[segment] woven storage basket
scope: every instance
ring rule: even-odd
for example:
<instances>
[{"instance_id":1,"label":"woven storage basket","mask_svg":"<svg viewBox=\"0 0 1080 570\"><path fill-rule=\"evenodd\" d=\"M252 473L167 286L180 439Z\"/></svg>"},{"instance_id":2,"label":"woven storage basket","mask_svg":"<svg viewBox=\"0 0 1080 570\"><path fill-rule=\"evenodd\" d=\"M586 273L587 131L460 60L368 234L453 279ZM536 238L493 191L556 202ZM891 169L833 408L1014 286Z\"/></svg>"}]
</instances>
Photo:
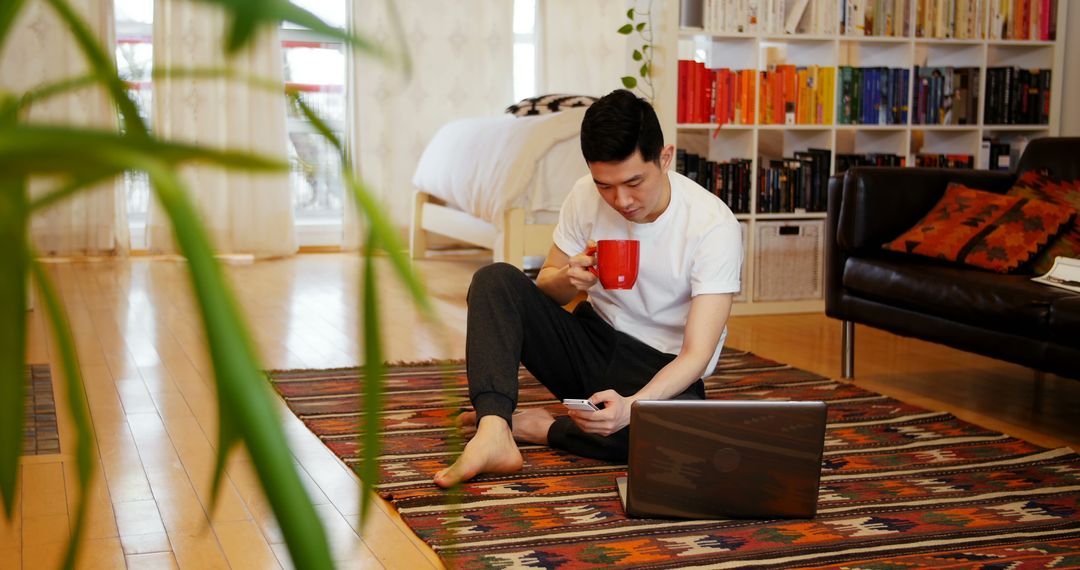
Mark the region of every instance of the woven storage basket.
<instances>
[{"instance_id":1,"label":"woven storage basket","mask_svg":"<svg viewBox=\"0 0 1080 570\"><path fill-rule=\"evenodd\" d=\"M779 301L821 299L823 295L824 220L798 220L794 221L764 221L756 223L754 301Z\"/></svg>"}]
</instances>

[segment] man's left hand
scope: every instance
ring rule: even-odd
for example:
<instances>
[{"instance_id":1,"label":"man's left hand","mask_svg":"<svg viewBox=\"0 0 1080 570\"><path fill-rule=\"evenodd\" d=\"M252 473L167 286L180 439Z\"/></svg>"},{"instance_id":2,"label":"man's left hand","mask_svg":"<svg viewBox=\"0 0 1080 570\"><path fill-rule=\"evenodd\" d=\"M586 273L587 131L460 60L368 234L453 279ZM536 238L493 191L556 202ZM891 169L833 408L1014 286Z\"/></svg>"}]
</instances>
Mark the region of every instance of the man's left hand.
<instances>
[{"instance_id":1,"label":"man's left hand","mask_svg":"<svg viewBox=\"0 0 1080 570\"><path fill-rule=\"evenodd\" d=\"M602 409L595 412L570 410L568 414L579 427L585 432L604 436L608 436L629 425L630 417L630 409L633 399L622 396L613 390L606 390L593 395L588 399Z\"/></svg>"}]
</instances>

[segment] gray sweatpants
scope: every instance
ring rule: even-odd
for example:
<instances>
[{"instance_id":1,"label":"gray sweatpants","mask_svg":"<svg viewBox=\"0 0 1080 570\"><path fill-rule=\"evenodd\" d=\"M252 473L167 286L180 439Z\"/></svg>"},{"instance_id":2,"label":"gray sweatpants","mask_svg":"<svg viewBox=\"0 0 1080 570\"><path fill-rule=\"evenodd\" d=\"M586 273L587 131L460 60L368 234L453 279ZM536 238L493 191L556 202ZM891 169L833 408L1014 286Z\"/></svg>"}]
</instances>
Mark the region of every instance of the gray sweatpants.
<instances>
[{"instance_id":1,"label":"gray sweatpants","mask_svg":"<svg viewBox=\"0 0 1080 570\"><path fill-rule=\"evenodd\" d=\"M675 355L661 352L626 334L615 330L600 317L588 302L580 303L572 314L561 308L516 267L502 262L481 268L474 276L467 296L468 304L466 363L470 397L478 416L498 415L512 425L512 414L517 405L519 364L523 364L557 398L587 398L599 391L612 389L624 396L632 395L649 382L658 371L674 359ZM626 461L630 434L628 428L606 437L583 432L567 415L558 416L548 433L549 445L578 455L613 461ZM700 378L675 399L705 399L704 386Z\"/></svg>"}]
</instances>

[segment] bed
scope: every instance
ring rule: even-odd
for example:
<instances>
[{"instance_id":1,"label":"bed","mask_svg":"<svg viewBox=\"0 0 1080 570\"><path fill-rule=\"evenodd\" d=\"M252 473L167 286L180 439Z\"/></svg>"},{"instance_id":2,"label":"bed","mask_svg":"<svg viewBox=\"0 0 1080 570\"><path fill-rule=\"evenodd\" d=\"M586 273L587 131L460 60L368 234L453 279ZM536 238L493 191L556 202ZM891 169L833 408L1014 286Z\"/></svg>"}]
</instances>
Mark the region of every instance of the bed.
<instances>
[{"instance_id":1,"label":"bed","mask_svg":"<svg viewBox=\"0 0 1080 570\"><path fill-rule=\"evenodd\" d=\"M555 113L524 117L510 115L460 119L443 126L424 150L413 178L415 189L410 236L410 253L415 260L428 256L430 233L446 236L458 241L492 250L494 261L503 261L524 269L527 257L546 256L552 243L552 234L562 202L576 180L588 172L580 151L579 132L585 108L573 108Z\"/></svg>"}]
</instances>

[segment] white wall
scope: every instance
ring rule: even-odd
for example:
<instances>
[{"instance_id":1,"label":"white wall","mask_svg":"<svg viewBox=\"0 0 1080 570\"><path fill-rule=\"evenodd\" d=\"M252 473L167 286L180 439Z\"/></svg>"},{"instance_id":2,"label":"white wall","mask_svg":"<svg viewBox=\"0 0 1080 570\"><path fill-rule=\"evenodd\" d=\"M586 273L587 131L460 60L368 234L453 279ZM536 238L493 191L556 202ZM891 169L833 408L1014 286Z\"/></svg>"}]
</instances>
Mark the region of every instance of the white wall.
<instances>
[{"instance_id":1,"label":"white wall","mask_svg":"<svg viewBox=\"0 0 1080 570\"><path fill-rule=\"evenodd\" d=\"M364 56L358 57L351 80L355 98L354 108L355 150L361 176L381 198L395 225L409 227L413 189L411 181L417 163L426 145L441 126L457 118L496 115L512 102L512 2L481 0L411 0L395 3L413 65L411 76L406 78L400 69ZM354 10L354 25L380 45L396 47L391 18L383 1L358 2ZM355 245L361 238L346 231L346 245Z\"/></svg>"},{"instance_id":2,"label":"white wall","mask_svg":"<svg viewBox=\"0 0 1080 570\"><path fill-rule=\"evenodd\" d=\"M1058 0L1063 4L1068 4L1067 22L1066 26L1064 62L1062 66L1063 80L1063 90L1061 102L1061 115L1060 136L1080 136L1080 105L1075 104L1080 97L1080 2L1073 0Z\"/></svg>"},{"instance_id":3,"label":"white wall","mask_svg":"<svg viewBox=\"0 0 1080 570\"><path fill-rule=\"evenodd\" d=\"M627 71L626 37L616 32L626 21L627 0L540 0L540 17L541 89L546 93L562 93L601 96L622 86L620 79Z\"/></svg>"}]
</instances>

